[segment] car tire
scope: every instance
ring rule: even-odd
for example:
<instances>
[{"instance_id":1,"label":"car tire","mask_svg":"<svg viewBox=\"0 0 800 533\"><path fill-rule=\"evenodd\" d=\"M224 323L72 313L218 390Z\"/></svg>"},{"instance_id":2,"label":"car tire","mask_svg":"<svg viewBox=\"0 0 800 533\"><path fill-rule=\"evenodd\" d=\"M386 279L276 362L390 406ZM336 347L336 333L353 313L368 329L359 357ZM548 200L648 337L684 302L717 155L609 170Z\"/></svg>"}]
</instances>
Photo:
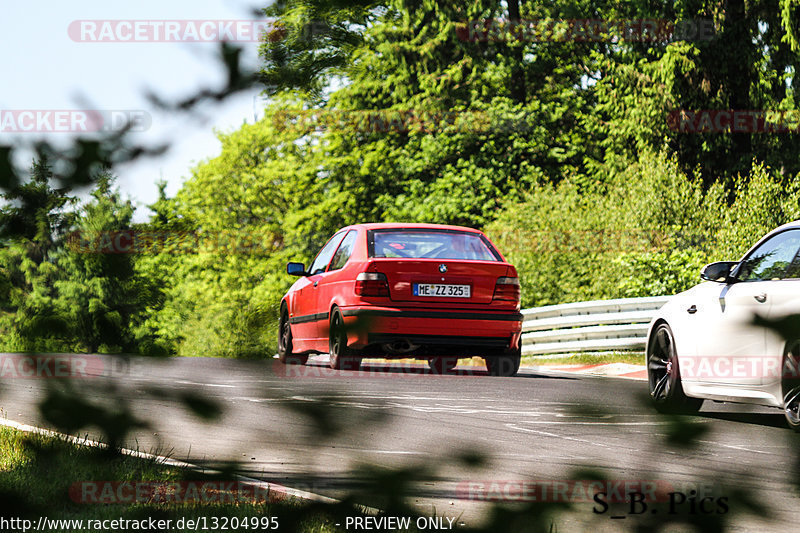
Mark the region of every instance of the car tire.
<instances>
[{"instance_id":1,"label":"car tire","mask_svg":"<svg viewBox=\"0 0 800 533\"><path fill-rule=\"evenodd\" d=\"M342 316L337 308L331 314L331 318L329 330L329 364L332 369L341 370L359 370L362 359L358 356L353 354L353 352L347 345L347 335Z\"/></svg>"},{"instance_id":2,"label":"car tire","mask_svg":"<svg viewBox=\"0 0 800 533\"><path fill-rule=\"evenodd\" d=\"M308 354L296 354L292 353L293 347L289 316L287 307L284 304L281 308L278 335L278 351L279 361L284 364L306 365L308 358Z\"/></svg>"},{"instance_id":3,"label":"car tire","mask_svg":"<svg viewBox=\"0 0 800 533\"><path fill-rule=\"evenodd\" d=\"M516 375L519 369L521 361L521 336L516 347L512 349L508 350L501 354L484 358L489 375L501 377L510 377Z\"/></svg>"},{"instance_id":4,"label":"car tire","mask_svg":"<svg viewBox=\"0 0 800 533\"><path fill-rule=\"evenodd\" d=\"M459 359L455 357L447 357L439 356L430 358L428 361L429 366L432 372L436 374L446 374L452 372L456 367Z\"/></svg>"},{"instance_id":5,"label":"car tire","mask_svg":"<svg viewBox=\"0 0 800 533\"><path fill-rule=\"evenodd\" d=\"M784 412L788 426L796 432L800 432L800 339L796 339L787 343L783 359L781 381L784 405Z\"/></svg>"},{"instance_id":6,"label":"car tire","mask_svg":"<svg viewBox=\"0 0 800 533\"><path fill-rule=\"evenodd\" d=\"M703 404L703 399L694 398L686 396L682 386L677 355L675 352L674 337L670 327L665 322L657 326L648 344L647 355L647 368L650 397L656 409L663 413L688 414L697 412Z\"/></svg>"}]
</instances>

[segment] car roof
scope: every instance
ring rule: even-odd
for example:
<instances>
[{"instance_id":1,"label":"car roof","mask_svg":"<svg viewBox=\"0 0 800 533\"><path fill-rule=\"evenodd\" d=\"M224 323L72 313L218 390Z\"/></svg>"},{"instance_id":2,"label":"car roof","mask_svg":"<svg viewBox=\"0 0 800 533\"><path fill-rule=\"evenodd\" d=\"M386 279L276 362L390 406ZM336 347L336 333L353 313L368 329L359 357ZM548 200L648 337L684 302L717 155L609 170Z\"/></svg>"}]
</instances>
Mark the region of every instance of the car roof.
<instances>
[{"instance_id":1,"label":"car roof","mask_svg":"<svg viewBox=\"0 0 800 533\"><path fill-rule=\"evenodd\" d=\"M782 232L788 229L800 229L800 220L796 220L777 227L770 231L766 233L760 238L756 242L748 251L748 254L763 242L774 235Z\"/></svg>"},{"instance_id":2,"label":"car roof","mask_svg":"<svg viewBox=\"0 0 800 533\"><path fill-rule=\"evenodd\" d=\"M473 232L474 233L483 233L479 230L463 226L420 223L363 223L361 224L355 224L342 229L359 228L368 230L383 229L440 229Z\"/></svg>"},{"instance_id":3,"label":"car roof","mask_svg":"<svg viewBox=\"0 0 800 533\"><path fill-rule=\"evenodd\" d=\"M786 229L793 228L800 228L800 220L796 220L782 225L769 232L770 234L776 232Z\"/></svg>"},{"instance_id":4,"label":"car roof","mask_svg":"<svg viewBox=\"0 0 800 533\"><path fill-rule=\"evenodd\" d=\"M742 259L748 256L764 242L773 236L786 230L791 229L800 229L800 220L796 220L791 222L784 224L766 233L755 242L741 257Z\"/></svg>"}]
</instances>

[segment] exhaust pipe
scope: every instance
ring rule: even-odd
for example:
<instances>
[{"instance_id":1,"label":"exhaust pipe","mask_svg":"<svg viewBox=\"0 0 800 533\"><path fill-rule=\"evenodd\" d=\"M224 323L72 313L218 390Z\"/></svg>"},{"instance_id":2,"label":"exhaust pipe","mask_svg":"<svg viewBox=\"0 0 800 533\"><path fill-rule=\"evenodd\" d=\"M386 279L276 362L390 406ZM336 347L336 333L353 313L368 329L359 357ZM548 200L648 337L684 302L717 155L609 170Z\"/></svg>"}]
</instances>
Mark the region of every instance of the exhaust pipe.
<instances>
[{"instance_id":1,"label":"exhaust pipe","mask_svg":"<svg viewBox=\"0 0 800 533\"><path fill-rule=\"evenodd\" d=\"M383 350L389 353L396 354L401 354L410 352L415 350L419 348L419 345L412 344L407 339L403 339L390 343L386 343L382 345Z\"/></svg>"}]
</instances>

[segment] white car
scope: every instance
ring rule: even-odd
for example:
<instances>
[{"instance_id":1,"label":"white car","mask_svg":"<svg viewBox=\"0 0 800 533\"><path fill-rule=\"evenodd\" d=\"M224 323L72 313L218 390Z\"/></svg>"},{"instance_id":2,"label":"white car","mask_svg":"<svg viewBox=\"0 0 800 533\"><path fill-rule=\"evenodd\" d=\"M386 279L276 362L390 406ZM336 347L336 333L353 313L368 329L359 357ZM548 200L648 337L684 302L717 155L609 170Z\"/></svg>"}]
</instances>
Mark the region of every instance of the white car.
<instances>
[{"instance_id":1,"label":"white car","mask_svg":"<svg viewBox=\"0 0 800 533\"><path fill-rule=\"evenodd\" d=\"M767 234L737 262L718 262L707 265L701 272L703 283L673 297L657 314L650 325L647 346L647 363L650 394L657 409L661 411L693 412L699 409L704 399L765 405L783 408L790 427L800 431L800 382L797 363L800 358L800 328L791 329L780 334L774 329L755 325L756 315L771 321L800 313L800 220L780 227ZM787 324L800 324L787 319Z\"/></svg>"}]
</instances>

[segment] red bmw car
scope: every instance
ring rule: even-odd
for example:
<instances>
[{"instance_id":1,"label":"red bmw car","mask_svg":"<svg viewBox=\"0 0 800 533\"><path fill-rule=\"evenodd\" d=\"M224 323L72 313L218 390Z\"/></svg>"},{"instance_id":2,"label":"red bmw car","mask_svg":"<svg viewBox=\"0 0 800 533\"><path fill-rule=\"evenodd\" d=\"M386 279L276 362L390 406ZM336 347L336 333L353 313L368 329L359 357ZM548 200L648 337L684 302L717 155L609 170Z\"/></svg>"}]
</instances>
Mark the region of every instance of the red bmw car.
<instances>
[{"instance_id":1,"label":"red bmw car","mask_svg":"<svg viewBox=\"0 0 800 533\"><path fill-rule=\"evenodd\" d=\"M443 373L453 369L459 357L482 356L491 375L514 375L519 368L521 351L520 289L516 271L482 232L464 227L427 224L380 223L348 226L336 232L324 246L307 269L304 264L291 262L287 266L287 273L299 277L283 298L280 307L279 358L285 364L305 364L311 353L330 353L330 366L337 369L357 369L366 357L427 359L433 370Z\"/></svg>"}]
</instances>

